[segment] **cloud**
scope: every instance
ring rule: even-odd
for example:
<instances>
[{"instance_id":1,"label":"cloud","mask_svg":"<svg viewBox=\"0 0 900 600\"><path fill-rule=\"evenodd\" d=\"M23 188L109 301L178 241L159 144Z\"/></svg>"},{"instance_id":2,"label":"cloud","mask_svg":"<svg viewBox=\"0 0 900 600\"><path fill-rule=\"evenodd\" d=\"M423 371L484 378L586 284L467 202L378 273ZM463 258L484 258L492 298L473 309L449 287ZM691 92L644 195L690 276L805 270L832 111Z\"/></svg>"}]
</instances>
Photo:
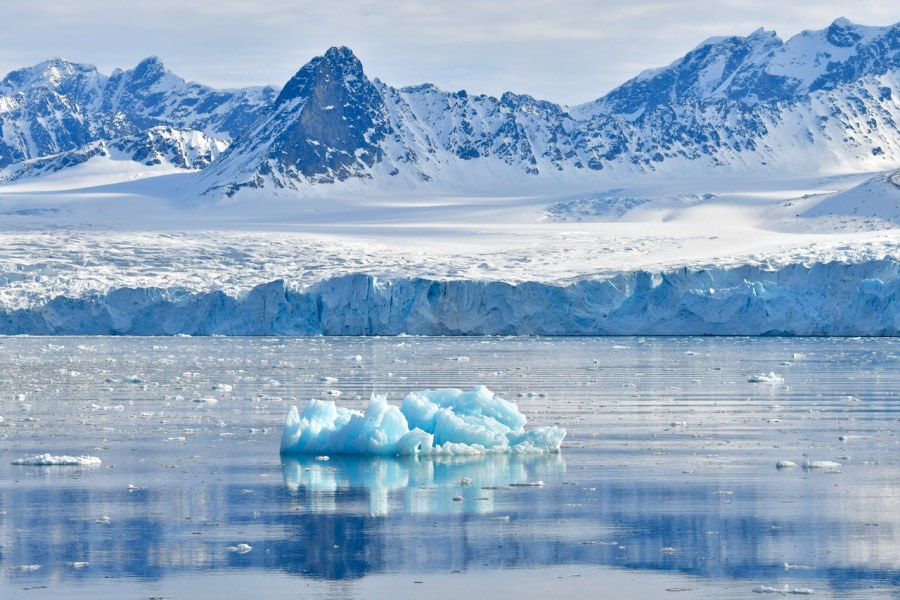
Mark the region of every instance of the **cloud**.
<instances>
[{"instance_id":1,"label":"cloud","mask_svg":"<svg viewBox=\"0 0 900 600\"><path fill-rule=\"evenodd\" d=\"M787 38L803 29L824 27L839 15L859 23L886 25L900 20L900 8L895 2L875 1L849 6L842 1L702 0L625 2L606 0L482 0L373 2L369 0L257 0L252 3L241 0L153 0L72 2L68 0L46 0L4 8L4 49L0 54L0 71L5 72L57 56L94 64L107 73L115 67L131 67L146 55L160 55L170 69L187 78L222 87L283 82L308 60L333 45L347 44L360 56L369 75L400 85L429 81L450 89L465 89L477 93L499 94L508 89L568 104L594 99L646 68L666 65L712 35L746 35L761 25Z\"/></svg>"}]
</instances>

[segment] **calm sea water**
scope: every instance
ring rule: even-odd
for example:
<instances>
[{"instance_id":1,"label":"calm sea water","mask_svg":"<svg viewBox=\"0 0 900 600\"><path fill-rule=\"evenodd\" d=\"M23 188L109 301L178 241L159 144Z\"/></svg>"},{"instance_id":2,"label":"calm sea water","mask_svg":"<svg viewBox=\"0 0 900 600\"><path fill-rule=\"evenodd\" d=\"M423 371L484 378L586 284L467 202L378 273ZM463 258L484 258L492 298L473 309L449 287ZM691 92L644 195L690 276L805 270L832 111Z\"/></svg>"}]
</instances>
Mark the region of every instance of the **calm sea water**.
<instances>
[{"instance_id":1,"label":"calm sea water","mask_svg":"<svg viewBox=\"0 0 900 600\"><path fill-rule=\"evenodd\" d=\"M504 338L259 339L249 338L0 338L0 598L393 597L522 597L717 598L758 597L753 591L812 591L817 598L890 598L900 593L900 339L614 338L586 339ZM569 431L560 456L421 459L280 459L280 427L290 405L316 397L361 409L374 391L398 402L410 390L478 385L516 402L534 425L560 424ZM104 461L97 468L13 466L13 460L43 453L98 456ZM779 378L754 384L749 379L772 372ZM806 460L840 464L806 469ZM778 461L794 461L796 468L776 469Z\"/></svg>"}]
</instances>

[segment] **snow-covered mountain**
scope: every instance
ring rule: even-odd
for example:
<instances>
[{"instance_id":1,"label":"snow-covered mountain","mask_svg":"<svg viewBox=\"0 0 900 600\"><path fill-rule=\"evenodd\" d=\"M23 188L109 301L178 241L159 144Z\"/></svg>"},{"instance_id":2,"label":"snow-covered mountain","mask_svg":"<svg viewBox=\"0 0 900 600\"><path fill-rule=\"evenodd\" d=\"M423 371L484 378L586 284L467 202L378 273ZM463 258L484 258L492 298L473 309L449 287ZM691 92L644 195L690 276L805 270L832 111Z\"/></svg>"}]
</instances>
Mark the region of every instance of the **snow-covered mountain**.
<instances>
[{"instance_id":1,"label":"snow-covered mountain","mask_svg":"<svg viewBox=\"0 0 900 600\"><path fill-rule=\"evenodd\" d=\"M128 161L150 167L161 166L171 169L198 170L211 164L227 147L227 142L206 136L201 132L193 130L179 130L164 126L156 126L147 130L109 140L99 140L76 149L17 163L0 172L0 182L11 182L55 173L81 165L93 160Z\"/></svg>"},{"instance_id":2,"label":"snow-covered mountain","mask_svg":"<svg viewBox=\"0 0 900 600\"><path fill-rule=\"evenodd\" d=\"M430 84L397 89L367 75L349 48L334 48L309 62L279 91L272 87L219 91L180 79L152 57L131 70L103 76L92 67L56 60L9 74L0 84L0 166L69 151L89 152L93 142L116 139L160 126L203 132L208 137L232 142L227 151L199 174L192 189L212 196L231 195L252 187L277 194L319 193L340 182L363 183L375 189L409 187L490 189L505 185L526 188L535 183L592 182L606 176L707 174L711 172L800 174L882 170L900 166L900 24L884 27L859 26L840 18L823 30L802 32L785 42L762 28L748 36L709 39L667 67L644 72L598 100L571 108L512 93L496 97L444 91Z\"/></svg>"},{"instance_id":3,"label":"snow-covered mountain","mask_svg":"<svg viewBox=\"0 0 900 600\"><path fill-rule=\"evenodd\" d=\"M0 168L23 161L75 150L89 153L91 143L134 135L160 126L183 130L195 130L207 137L225 141L231 140L268 108L279 92L275 87L261 87L232 90L218 90L196 83L187 82L167 70L158 58L152 57L144 60L131 70L117 70L108 76L99 73L95 67L56 59L9 73L0 83Z\"/></svg>"},{"instance_id":4,"label":"snow-covered mountain","mask_svg":"<svg viewBox=\"0 0 900 600\"><path fill-rule=\"evenodd\" d=\"M357 58L346 48L333 48L301 69L285 87L275 104L202 176L209 188L231 194L240 188L303 189L310 185L356 179L412 182L431 181L456 182L469 176L481 186L490 178L558 181L595 178L598 171L627 174L701 172L716 168L736 171L825 172L836 170L878 170L900 165L900 23L889 27L862 27L840 18L822 31L804 31L786 42L761 29L748 36L710 39L667 67L646 72L586 106L566 107L507 92L501 98L444 91L430 84L399 89L366 77Z\"/></svg>"}]
</instances>

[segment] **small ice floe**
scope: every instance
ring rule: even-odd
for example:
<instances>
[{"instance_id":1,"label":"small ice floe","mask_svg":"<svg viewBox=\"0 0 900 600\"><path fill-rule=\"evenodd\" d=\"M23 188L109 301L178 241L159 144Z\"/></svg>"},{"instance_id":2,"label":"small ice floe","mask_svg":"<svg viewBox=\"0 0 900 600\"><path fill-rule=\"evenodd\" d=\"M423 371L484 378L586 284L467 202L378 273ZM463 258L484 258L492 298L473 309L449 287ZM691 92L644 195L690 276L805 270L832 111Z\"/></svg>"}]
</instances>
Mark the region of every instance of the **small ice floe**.
<instances>
[{"instance_id":1,"label":"small ice floe","mask_svg":"<svg viewBox=\"0 0 900 600\"><path fill-rule=\"evenodd\" d=\"M143 490L146 489L142 486L137 486L130 484L129 484L126 489L130 492Z\"/></svg>"},{"instance_id":2,"label":"small ice floe","mask_svg":"<svg viewBox=\"0 0 900 600\"><path fill-rule=\"evenodd\" d=\"M844 434L838 437L839 441L844 442L850 441L856 439L871 439L871 436L855 435Z\"/></svg>"},{"instance_id":3,"label":"small ice floe","mask_svg":"<svg viewBox=\"0 0 900 600\"><path fill-rule=\"evenodd\" d=\"M464 501L464 498L461 496L455 496L451 499L455 502L460 502Z\"/></svg>"},{"instance_id":4,"label":"small ice floe","mask_svg":"<svg viewBox=\"0 0 900 600\"><path fill-rule=\"evenodd\" d=\"M763 373L755 374L748 377L748 382L753 383L760 383L776 385L784 383L784 378L773 372L767 373L769 374Z\"/></svg>"},{"instance_id":5,"label":"small ice floe","mask_svg":"<svg viewBox=\"0 0 900 600\"><path fill-rule=\"evenodd\" d=\"M719 490L713 493L716 495L723 496L729 496L733 495L733 491L725 490Z\"/></svg>"},{"instance_id":6,"label":"small ice floe","mask_svg":"<svg viewBox=\"0 0 900 600\"><path fill-rule=\"evenodd\" d=\"M535 482L510 483L510 487L540 487L544 486L544 481L537 481Z\"/></svg>"},{"instance_id":7,"label":"small ice floe","mask_svg":"<svg viewBox=\"0 0 900 600\"><path fill-rule=\"evenodd\" d=\"M324 376L320 378L320 381L326 383L336 383L339 381L337 377Z\"/></svg>"},{"instance_id":8,"label":"small ice floe","mask_svg":"<svg viewBox=\"0 0 900 600\"><path fill-rule=\"evenodd\" d=\"M319 455L321 456L316 456L315 459L317 461L329 461L330 459L330 457L326 455Z\"/></svg>"},{"instance_id":9,"label":"small ice floe","mask_svg":"<svg viewBox=\"0 0 900 600\"><path fill-rule=\"evenodd\" d=\"M193 402L198 404L211 405L218 403L218 399L214 397L210 396L203 397L197 397L192 399L192 403Z\"/></svg>"},{"instance_id":10,"label":"small ice floe","mask_svg":"<svg viewBox=\"0 0 900 600\"><path fill-rule=\"evenodd\" d=\"M252 548L249 544L241 543L235 546L229 546L225 549L229 552L240 554L245 554L251 552Z\"/></svg>"},{"instance_id":11,"label":"small ice floe","mask_svg":"<svg viewBox=\"0 0 900 600\"><path fill-rule=\"evenodd\" d=\"M27 572L36 571L41 569L41 565L37 564L33 564L29 565L21 565L10 568L15 571L23 571Z\"/></svg>"},{"instance_id":12,"label":"small ice floe","mask_svg":"<svg viewBox=\"0 0 900 600\"><path fill-rule=\"evenodd\" d=\"M69 456L65 455L55 456L48 453L34 456L26 458L14 460L12 464L17 465L40 466L96 466L101 464L101 459L93 456Z\"/></svg>"},{"instance_id":13,"label":"small ice floe","mask_svg":"<svg viewBox=\"0 0 900 600\"><path fill-rule=\"evenodd\" d=\"M463 478L458 481L459 485L463 487L468 487L472 486L473 482L471 478Z\"/></svg>"},{"instance_id":14,"label":"small ice floe","mask_svg":"<svg viewBox=\"0 0 900 600\"><path fill-rule=\"evenodd\" d=\"M109 525L111 521L109 516L104 515L96 520L95 523L99 525Z\"/></svg>"},{"instance_id":15,"label":"small ice floe","mask_svg":"<svg viewBox=\"0 0 900 600\"><path fill-rule=\"evenodd\" d=\"M670 425L672 427L687 427L687 422L685 421L674 421L676 422L671 422Z\"/></svg>"},{"instance_id":16,"label":"small ice floe","mask_svg":"<svg viewBox=\"0 0 900 600\"><path fill-rule=\"evenodd\" d=\"M363 361L363 357L360 355L353 355L355 356L351 356L349 360L352 362L356 362L358 363Z\"/></svg>"},{"instance_id":17,"label":"small ice floe","mask_svg":"<svg viewBox=\"0 0 900 600\"><path fill-rule=\"evenodd\" d=\"M661 549L661 552L665 554L673 554L677 553L677 550L673 547L665 547Z\"/></svg>"},{"instance_id":18,"label":"small ice floe","mask_svg":"<svg viewBox=\"0 0 900 600\"><path fill-rule=\"evenodd\" d=\"M337 389L329 389L325 391L325 395L327 396L334 397L338 397L342 395L341 391Z\"/></svg>"},{"instance_id":19,"label":"small ice floe","mask_svg":"<svg viewBox=\"0 0 900 600\"><path fill-rule=\"evenodd\" d=\"M785 562L783 566L784 570L811 570L815 568L813 567L804 565L794 564L790 564Z\"/></svg>"},{"instance_id":20,"label":"small ice floe","mask_svg":"<svg viewBox=\"0 0 900 600\"><path fill-rule=\"evenodd\" d=\"M75 562L70 562L66 563L66 565L76 569L81 569L90 565L90 562L86 561L77 561Z\"/></svg>"},{"instance_id":21,"label":"small ice floe","mask_svg":"<svg viewBox=\"0 0 900 600\"><path fill-rule=\"evenodd\" d=\"M124 383L137 384L141 384L145 381L142 378L134 375L130 376L127 376L123 378Z\"/></svg>"},{"instance_id":22,"label":"small ice floe","mask_svg":"<svg viewBox=\"0 0 900 600\"><path fill-rule=\"evenodd\" d=\"M223 383L216 383L211 386L212 391L213 390L224 392L230 392L233 390L233 386L231 384Z\"/></svg>"},{"instance_id":23,"label":"small ice floe","mask_svg":"<svg viewBox=\"0 0 900 600\"><path fill-rule=\"evenodd\" d=\"M787 584L781 588L778 588L762 585L751 590L755 593L764 594L802 595L810 595L814 594L814 590L807 588L790 588Z\"/></svg>"},{"instance_id":24,"label":"small ice floe","mask_svg":"<svg viewBox=\"0 0 900 600\"><path fill-rule=\"evenodd\" d=\"M504 516L499 516L493 517L489 520L496 522L510 522L510 518L509 514Z\"/></svg>"},{"instance_id":25,"label":"small ice floe","mask_svg":"<svg viewBox=\"0 0 900 600\"><path fill-rule=\"evenodd\" d=\"M796 462L790 461L785 460L783 461L778 461L776 464L776 468L780 470L783 469L789 469L798 467Z\"/></svg>"},{"instance_id":26,"label":"small ice floe","mask_svg":"<svg viewBox=\"0 0 900 600\"><path fill-rule=\"evenodd\" d=\"M794 353L792 356L793 360L802 360L806 359L806 355L802 353Z\"/></svg>"},{"instance_id":27,"label":"small ice floe","mask_svg":"<svg viewBox=\"0 0 900 600\"><path fill-rule=\"evenodd\" d=\"M807 459L804 464L804 469L823 469L827 470L834 469L839 469L843 464L834 461L822 460L815 461L811 461Z\"/></svg>"},{"instance_id":28,"label":"small ice floe","mask_svg":"<svg viewBox=\"0 0 900 600\"><path fill-rule=\"evenodd\" d=\"M450 361L461 362L469 362L471 357L467 356L451 356L446 358L446 360Z\"/></svg>"}]
</instances>

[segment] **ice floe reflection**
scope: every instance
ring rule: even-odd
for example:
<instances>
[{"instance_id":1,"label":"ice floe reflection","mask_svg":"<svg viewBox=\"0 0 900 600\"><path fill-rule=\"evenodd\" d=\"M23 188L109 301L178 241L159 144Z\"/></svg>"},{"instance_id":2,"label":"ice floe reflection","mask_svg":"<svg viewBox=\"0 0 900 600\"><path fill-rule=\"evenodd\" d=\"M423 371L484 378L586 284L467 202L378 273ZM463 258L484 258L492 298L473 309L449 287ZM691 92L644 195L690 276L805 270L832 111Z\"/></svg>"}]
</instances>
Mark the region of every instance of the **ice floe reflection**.
<instances>
[{"instance_id":1,"label":"ice floe reflection","mask_svg":"<svg viewBox=\"0 0 900 600\"><path fill-rule=\"evenodd\" d=\"M565 472L565 462L561 454L547 455L490 455L443 457L372 457L338 456L334 457L282 456L282 470L285 487L293 491L304 491L308 499L307 509L315 514L338 511L338 493L344 491L361 490L368 496L369 514L386 515L392 512L419 514L493 513L496 507L495 495L520 487L544 487L544 479L558 480Z\"/></svg>"}]
</instances>

